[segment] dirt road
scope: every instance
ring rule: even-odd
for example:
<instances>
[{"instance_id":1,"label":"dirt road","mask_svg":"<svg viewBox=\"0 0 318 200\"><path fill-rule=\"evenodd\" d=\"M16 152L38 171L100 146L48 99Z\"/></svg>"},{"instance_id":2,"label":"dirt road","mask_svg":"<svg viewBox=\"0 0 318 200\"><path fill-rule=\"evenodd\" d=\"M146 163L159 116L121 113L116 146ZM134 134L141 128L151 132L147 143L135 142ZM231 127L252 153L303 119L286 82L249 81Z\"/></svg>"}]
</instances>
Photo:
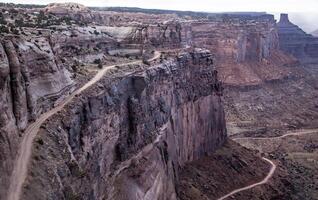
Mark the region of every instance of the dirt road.
<instances>
[{"instance_id":1,"label":"dirt road","mask_svg":"<svg viewBox=\"0 0 318 200\"><path fill-rule=\"evenodd\" d=\"M22 187L27 175L27 169L29 161L31 156L32 148L33 141L37 134L41 125L45 121L50 117L63 109L65 105L69 103L74 97L93 85L101 79L109 69L113 68L116 66L122 66L130 64L139 64L143 61L132 61L134 62L125 63L117 65L113 65L105 67L99 71L92 79L83 86L75 91L70 95L56 107L51 110L47 112L42 114L34 123L30 124L26 130L25 130L23 138L19 148L19 152L17 158L15 162L13 171L10 180L10 184L8 192L8 196L7 200L19 200L20 195L22 190ZM159 58L161 53L156 51L152 59L148 59L149 62Z\"/></svg>"},{"instance_id":2,"label":"dirt road","mask_svg":"<svg viewBox=\"0 0 318 200\"><path fill-rule=\"evenodd\" d=\"M235 194L252 188L261 185L266 184L273 175L277 167L275 163L268 159L263 157L262 159L266 161L271 164L271 168L270 171L266 177L261 181L257 183L252 184L248 186L234 190L228 194L218 199L219 200L223 200ZM263 138L251 137L233 138L233 140L266 140L281 139L287 137L294 136L298 136L302 135L315 133L318 132L318 129L310 129L306 130L300 130L292 132L287 133L281 136L273 137L261 137Z\"/></svg>"},{"instance_id":3,"label":"dirt road","mask_svg":"<svg viewBox=\"0 0 318 200\"><path fill-rule=\"evenodd\" d=\"M232 140L267 140L280 139L291 136L299 136L309 134L315 133L317 132L318 134L318 129L302 129L304 130L299 130L287 133L283 135L275 137L246 137L236 138L232 138Z\"/></svg>"},{"instance_id":4,"label":"dirt road","mask_svg":"<svg viewBox=\"0 0 318 200\"><path fill-rule=\"evenodd\" d=\"M261 181L247 186L242 188L236 189L224 196L218 199L219 200L223 200L227 198L232 196L237 193L250 189L260 185L266 184L273 175L276 169L276 164L272 162L272 161L268 159L263 157L262 159L270 163L271 167L270 171L269 172L265 178Z\"/></svg>"}]
</instances>

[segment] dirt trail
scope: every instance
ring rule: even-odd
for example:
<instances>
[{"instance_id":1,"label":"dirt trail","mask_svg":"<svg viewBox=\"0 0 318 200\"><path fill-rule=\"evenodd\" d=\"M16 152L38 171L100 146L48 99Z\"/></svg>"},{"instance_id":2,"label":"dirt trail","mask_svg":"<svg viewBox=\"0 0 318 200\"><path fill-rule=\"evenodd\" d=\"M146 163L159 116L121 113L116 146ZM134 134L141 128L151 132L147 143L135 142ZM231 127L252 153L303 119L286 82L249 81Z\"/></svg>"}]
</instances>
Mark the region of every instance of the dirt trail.
<instances>
[{"instance_id":1,"label":"dirt trail","mask_svg":"<svg viewBox=\"0 0 318 200\"><path fill-rule=\"evenodd\" d=\"M287 133L283 135L275 137L246 137L236 138L232 138L232 140L263 140L276 139L280 139L291 136L299 136L309 134L315 133L317 132L318 134L318 129L306 129L308 130L302 129L304 130L300 130L293 132Z\"/></svg>"},{"instance_id":2,"label":"dirt trail","mask_svg":"<svg viewBox=\"0 0 318 200\"><path fill-rule=\"evenodd\" d=\"M26 130L25 130L23 138L21 142L17 159L15 162L13 171L10 180L10 184L8 192L8 196L7 200L19 200L20 195L22 190L22 187L27 175L27 169L29 161L31 156L32 148L33 141L37 134L39 129L43 122L44 122L50 117L63 109L65 105L69 103L74 97L93 85L101 79L109 69L113 68L116 66L122 66L130 64L139 64L143 61L132 61L134 62L125 63L117 65L113 65L105 67L99 71L92 79L83 86L75 91L70 95L56 107L51 110L47 112L42 114L34 123L30 124ZM156 51L152 59L147 60L150 62L160 57L161 53Z\"/></svg>"},{"instance_id":3,"label":"dirt trail","mask_svg":"<svg viewBox=\"0 0 318 200\"><path fill-rule=\"evenodd\" d=\"M276 164L272 162L272 161L268 159L263 157L262 159L266 161L271 164L271 168L267 176L261 181L250 185L245 187L233 190L233 191L226 195L218 199L219 200L223 200L229 197L234 195L235 194L252 188L260 185L266 184L273 175L275 171L277 166L276 165Z\"/></svg>"},{"instance_id":4,"label":"dirt trail","mask_svg":"<svg viewBox=\"0 0 318 200\"><path fill-rule=\"evenodd\" d=\"M277 167L275 163L268 159L263 157L262 159L266 161L271 164L271 168L270 171L266 177L261 181L257 183L252 184L248 186L234 190L228 194L218 199L219 200L223 200L233 195L242 191L244 191L260 185L266 184L273 175ZM260 138L250 137L234 138L231 140L266 140L279 139L291 136L298 136L302 135L315 133L318 132L318 129L310 129L306 130L299 130L296 132L292 132L285 134L281 136L273 137L266 137Z\"/></svg>"}]
</instances>

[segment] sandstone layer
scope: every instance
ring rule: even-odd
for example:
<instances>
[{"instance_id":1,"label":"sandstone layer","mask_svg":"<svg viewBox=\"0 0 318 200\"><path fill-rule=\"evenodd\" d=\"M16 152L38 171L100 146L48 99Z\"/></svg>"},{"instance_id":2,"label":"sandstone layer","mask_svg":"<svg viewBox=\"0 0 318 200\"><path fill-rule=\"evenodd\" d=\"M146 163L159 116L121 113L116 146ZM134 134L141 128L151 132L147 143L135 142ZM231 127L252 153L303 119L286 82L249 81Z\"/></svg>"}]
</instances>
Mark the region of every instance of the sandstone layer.
<instances>
[{"instance_id":1,"label":"sandstone layer","mask_svg":"<svg viewBox=\"0 0 318 200\"><path fill-rule=\"evenodd\" d=\"M0 73L1 81L0 85L1 89L0 100L0 122L1 138L0 142L1 162L0 169L5 172L0 179L1 185L6 185L12 166L12 162L17 152L17 146L19 139L19 135L23 134L23 130L27 127L29 121L35 120L39 114L52 108L57 100L63 97L73 86L73 82L70 77L70 73L63 67L56 65L55 58L52 49L47 39L39 37L28 40L20 37L8 36L0 39ZM7 188L1 186L1 190Z\"/></svg>"}]
</instances>

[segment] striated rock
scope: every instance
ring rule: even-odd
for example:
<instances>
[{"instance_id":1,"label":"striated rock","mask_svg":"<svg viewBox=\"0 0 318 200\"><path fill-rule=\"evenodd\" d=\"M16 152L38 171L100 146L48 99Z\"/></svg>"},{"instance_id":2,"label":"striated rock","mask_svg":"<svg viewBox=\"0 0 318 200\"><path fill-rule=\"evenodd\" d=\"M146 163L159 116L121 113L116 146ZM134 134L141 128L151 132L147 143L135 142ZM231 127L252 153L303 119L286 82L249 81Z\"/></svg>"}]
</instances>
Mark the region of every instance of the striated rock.
<instances>
[{"instance_id":1,"label":"striated rock","mask_svg":"<svg viewBox=\"0 0 318 200\"><path fill-rule=\"evenodd\" d=\"M296 59L279 50L279 43L277 30L275 21L272 15L268 15L268 17L256 20L249 19L249 20L234 19L232 20L215 22L211 21L197 21L191 23L185 34L184 43L209 49L216 57L216 61L221 80L228 85L257 85L267 81L281 79L288 76L290 69L286 66L292 66L298 63Z\"/></svg>"},{"instance_id":2,"label":"striated rock","mask_svg":"<svg viewBox=\"0 0 318 200\"><path fill-rule=\"evenodd\" d=\"M35 38L26 39L18 37L7 37L2 41L8 62L8 67L10 70L10 79L12 95L13 110L19 129L24 130L29 120L34 119L42 112L52 107L55 100L64 92L70 89L72 82L70 75L66 69L62 67L58 67L56 64L54 55L48 39L39 37Z\"/></svg>"},{"instance_id":3,"label":"striated rock","mask_svg":"<svg viewBox=\"0 0 318 200\"><path fill-rule=\"evenodd\" d=\"M20 37L8 36L0 38L0 120L0 170L5 173L1 173L0 183L1 187L0 192L0 199L6 190L8 179L12 169L12 161L16 156L19 137L27 126L30 120L34 120L42 113L52 108L57 101L62 98L65 93L69 92L73 84L69 73L65 68L56 66L55 58L50 45L48 39L39 37L28 39Z\"/></svg>"},{"instance_id":4,"label":"striated rock","mask_svg":"<svg viewBox=\"0 0 318 200\"><path fill-rule=\"evenodd\" d=\"M186 162L194 160L211 153L221 146L226 138L226 133L223 108L221 98L222 90L209 51L197 50L195 52L183 54L176 59L170 60L129 75L116 77L104 77L101 81L102 87L94 86L79 96L62 112L54 116L44 124L38 134L37 141L43 141L42 145L36 142L30 169L23 195L23 199L65 199L80 197L87 199L176 199L175 185L178 180L178 171Z\"/></svg>"},{"instance_id":5,"label":"striated rock","mask_svg":"<svg viewBox=\"0 0 318 200\"><path fill-rule=\"evenodd\" d=\"M314 37L311 35L306 33L296 25L290 22L288 18L288 14L281 14L281 18L278 24L277 24L279 36L280 46L282 50L291 54L300 60L302 63L307 64L311 64L318 63L318 38Z\"/></svg>"}]
</instances>

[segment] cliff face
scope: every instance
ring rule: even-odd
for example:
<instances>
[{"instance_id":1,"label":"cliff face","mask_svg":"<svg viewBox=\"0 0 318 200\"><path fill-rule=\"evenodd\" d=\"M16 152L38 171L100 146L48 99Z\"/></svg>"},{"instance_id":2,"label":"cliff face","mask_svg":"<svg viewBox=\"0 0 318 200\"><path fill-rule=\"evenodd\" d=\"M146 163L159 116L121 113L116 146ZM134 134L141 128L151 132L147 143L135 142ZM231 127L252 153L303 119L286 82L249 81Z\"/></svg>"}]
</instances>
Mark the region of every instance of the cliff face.
<instances>
[{"instance_id":1,"label":"cliff face","mask_svg":"<svg viewBox=\"0 0 318 200\"><path fill-rule=\"evenodd\" d=\"M194 46L203 47L208 49L215 54L220 77L226 84L233 85L259 85L266 81L281 79L288 75L290 70L285 66L295 65L298 62L293 57L286 54L279 50L279 42L276 24L272 15L266 15L267 17L256 19L251 19L247 20L238 18L219 21L193 22L190 24L190 28L186 26L182 29L186 32L183 38L186 44Z\"/></svg>"},{"instance_id":2,"label":"cliff face","mask_svg":"<svg viewBox=\"0 0 318 200\"><path fill-rule=\"evenodd\" d=\"M19 37L8 36L0 38L0 130L0 155L0 170L2 171L0 181L1 186L0 195L5 190L5 186L8 182L8 175L10 175L12 167L12 162L17 152L17 145L20 135L27 126L29 121L35 119L42 112L51 108L56 100L60 98L63 94L69 90L72 85L69 73L63 68L56 66L55 59L51 47L47 39L43 38L34 38L28 41Z\"/></svg>"},{"instance_id":3,"label":"cliff face","mask_svg":"<svg viewBox=\"0 0 318 200\"><path fill-rule=\"evenodd\" d=\"M49 198L58 199L69 199L79 197L90 199L176 199L175 185L178 180L178 170L187 162L201 157L212 152L222 145L226 137L224 114L221 98L222 90L209 52L200 50L189 54L184 54L174 59L131 74L103 78L100 83L90 89L80 96L62 112L54 116L43 125L34 144L33 156L22 199L45 199Z\"/></svg>"},{"instance_id":4,"label":"cliff face","mask_svg":"<svg viewBox=\"0 0 318 200\"><path fill-rule=\"evenodd\" d=\"M0 104L6 107L12 107L12 112L17 124L19 130L25 129L29 120L34 119L44 110L50 109L54 100L55 100L72 85L70 75L67 70L56 65L55 58L50 45L48 39L39 37L27 39L16 37L8 37L1 39L0 49L2 57L2 68L3 70L1 74L3 83L2 86L7 86L6 90L1 94L5 95L10 94L13 96ZM8 106L10 102L12 102L12 106ZM2 124L8 123L7 121Z\"/></svg>"},{"instance_id":5,"label":"cliff face","mask_svg":"<svg viewBox=\"0 0 318 200\"><path fill-rule=\"evenodd\" d=\"M220 62L226 62L230 61L234 62L255 61L260 61L265 58L269 57L273 50L278 49L278 38L277 31L275 28L275 20L269 20L259 21L249 20L245 21L239 19L226 21L225 19L221 22L195 22L191 24L192 28L192 33L193 45L198 46L203 46L209 49L214 50Z\"/></svg>"},{"instance_id":6,"label":"cliff face","mask_svg":"<svg viewBox=\"0 0 318 200\"><path fill-rule=\"evenodd\" d=\"M318 38L314 37L311 35L306 33L296 25L290 22L287 14L281 14L281 18L279 23L277 24L279 36L280 46L282 50L289 53L293 55L301 61L302 63L307 64L313 64L318 63Z\"/></svg>"}]
</instances>

